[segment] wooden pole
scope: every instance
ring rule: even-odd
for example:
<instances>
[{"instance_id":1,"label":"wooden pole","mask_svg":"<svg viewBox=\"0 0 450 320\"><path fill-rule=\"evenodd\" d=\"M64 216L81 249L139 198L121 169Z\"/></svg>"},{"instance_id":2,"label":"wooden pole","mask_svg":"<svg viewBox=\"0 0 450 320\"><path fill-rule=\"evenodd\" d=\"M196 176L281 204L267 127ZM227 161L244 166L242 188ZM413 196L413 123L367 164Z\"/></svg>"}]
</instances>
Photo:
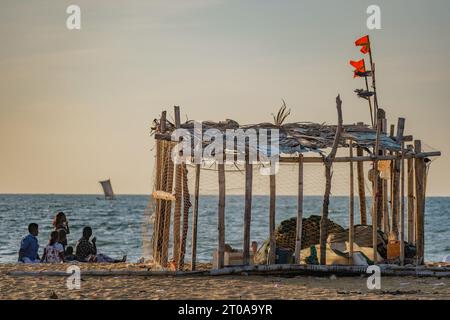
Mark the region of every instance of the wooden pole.
<instances>
[{"instance_id":1,"label":"wooden pole","mask_svg":"<svg viewBox=\"0 0 450 320\"><path fill-rule=\"evenodd\" d=\"M376 86L376 82L375 65L373 58L372 45L370 41L370 37L368 35L369 49L369 56L372 74L372 87L374 91L374 112L375 116L374 123L377 124L378 124L378 118L377 120L378 110L378 103Z\"/></svg>"},{"instance_id":2,"label":"wooden pole","mask_svg":"<svg viewBox=\"0 0 450 320\"><path fill-rule=\"evenodd\" d=\"M407 160L407 182L408 204L408 242L415 244L415 233L414 200L415 200L414 193L414 162L412 158ZM409 145L408 147L408 151L410 154L413 150L413 146Z\"/></svg>"},{"instance_id":3,"label":"wooden pole","mask_svg":"<svg viewBox=\"0 0 450 320\"><path fill-rule=\"evenodd\" d=\"M154 234L154 247L153 254L155 261L159 263L163 263L162 259L163 255L163 250L162 246L163 238L163 231L165 207L165 201L155 199L156 203L156 210L154 226L155 227ZM156 175L156 179L155 190L164 190L166 185L166 180L167 168L165 156L166 156L165 152L167 151L167 142L157 141L157 150ZM163 111L160 120L159 129L161 133L165 133L166 127L166 111Z\"/></svg>"},{"instance_id":4,"label":"wooden pole","mask_svg":"<svg viewBox=\"0 0 450 320\"><path fill-rule=\"evenodd\" d=\"M162 111L161 117L160 120L160 131L163 135L166 131L166 123L167 113L166 111Z\"/></svg>"},{"instance_id":5,"label":"wooden pole","mask_svg":"<svg viewBox=\"0 0 450 320\"><path fill-rule=\"evenodd\" d=\"M400 189L401 167L401 163L400 156L399 152L394 152L397 157L394 161L394 165L393 190L393 197L392 199L393 203L392 220L391 224L392 226L392 230L396 237L396 239L399 239L399 224L400 196ZM401 144L403 140L403 135L405 122L405 118L398 118L397 130L396 141Z\"/></svg>"},{"instance_id":6,"label":"wooden pole","mask_svg":"<svg viewBox=\"0 0 450 320\"><path fill-rule=\"evenodd\" d=\"M349 211L349 261L351 266L353 263L353 254L354 232L354 172L353 163L354 162L350 161L350 188ZM349 154L352 159L353 156L353 142L351 139L349 142Z\"/></svg>"},{"instance_id":7,"label":"wooden pole","mask_svg":"<svg viewBox=\"0 0 450 320\"><path fill-rule=\"evenodd\" d=\"M338 122L337 126L333 144L329 155L325 158L324 162L325 166L325 174L326 182L324 195L322 207L322 211L320 223L320 265L326 265L326 245L328 234L328 217L329 201L331 190L331 183L332 175L331 171L333 162L336 155L337 150L342 129L342 103L339 94L336 99L336 105L338 116Z\"/></svg>"},{"instance_id":8,"label":"wooden pole","mask_svg":"<svg viewBox=\"0 0 450 320\"><path fill-rule=\"evenodd\" d=\"M160 253L158 250L158 239L159 229L158 229L160 217L162 200L154 199L155 203L155 215L152 245L153 250L152 251L153 258L158 264L160 261ZM154 187L156 190L160 188L161 175L162 171L161 169L162 167L161 159L162 149L162 145L165 143L161 141L156 141L156 176L155 178Z\"/></svg>"},{"instance_id":9,"label":"wooden pole","mask_svg":"<svg viewBox=\"0 0 450 320\"><path fill-rule=\"evenodd\" d=\"M189 213L191 205L190 199L190 195L189 190L187 177L188 173L187 167L184 162L182 165L182 183L183 205L183 219L182 236L180 246L180 255L178 264L180 269L183 269L186 250L187 239L189 222Z\"/></svg>"},{"instance_id":10,"label":"wooden pole","mask_svg":"<svg viewBox=\"0 0 450 320\"><path fill-rule=\"evenodd\" d=\"M176 198L174 211L173 234L173 259L176 263L176 269L179 270L180 248L180 244L181 236L180 231L181 217L182 195L182 170L183 170L182 166L179 162L175 167L175 194ZM180 110L178 106L174 106L175 123L175 127L178 128L180 127Z\"/></svg>"},{"instance_id":11,"label":"wooden pole","mask_svg":"<svg viewBox=\"0 0 450 320\"><path fill-rule=\"evenodd\" d=\"M249 158L247 153L245 168L245 198L244 221L244 240L243 257L243 261L246 265L250 263L250 235L251 221L252 199L252 194L253 172L253 166Z\"/></svg>"},{"instance_id":12,"label":"wooden pole","mask_svg":"<svg viewBox=\"0 0 450 320\"><path fill-rule=\"evenodd\" d=\"M378 212L378 206L379 202L378 200L379 196L378 189L379 176L378 165L378 161L380 138L382 121L383 120L379 119L377 125L377 130L376 141L374 149L374 153L376 156L373 165L374 171L373 169L374 192L373 203L374 203L372 215L372 230L373 252L373 259L375 265L377 262L378 252L377 248L378 240L378 216L377 218Z\"/></svg>"},{"instance_id":13,"label":"wooden pole","mask_svg":"<svg viewBox=\"0 0 450 320\"><path fill-rule=\"evenodd\" d=\"M270 210L269 215L270 213L269 220L269 239L270 243L269 244L270 248L269 257L269 264L276 264L276 251L275 230L275 226L276 204L276 178L275 173L270 175Z\"/></svg>"},{"instance_id":14,"label":"wooden pole","mask_svg":"<svg viewBox=\"0 0 450 320\"><path fill-rule=\"evenodd\" d=\"M196 164L195 169L195 180L194 203L193 213L192 236L192 248L191 269L192 271L196 269L197 243L198 221L199 198L200 175L201 170L200 165L201 164Z\"/></svg>"},{"instance_id":15,"label":"wooden pole","mask_svg":"<svg viewBox=\"0 0 450 320\"><path fill-rule=\"evenodd\" d=\"M367 225L367 221L366 200L365 189L364 166L363 162L357 162L357 168L358 190L359 197L360 213L360 224L365 225ZM362 158L363 154L363 148L362 148L358 146L356 152L357 150L357 156ZM363 123L359 123L357 124L361 124Z\"/></svg>"},{"instance_id":16,"label":"wooden pole","mask_svg":"<svg viewBox=\"0 0 450 320\"><path fill-rule=\"evenodd\" d=\"M394 206L395 208L394 201L394 182L396 174L395 169L395 159L392 159L390 165L390 178L389 191L390 213L390 222L389 235L391 231L392 232L393 232L394 226ZM391 139L395 139L395 125L391 123L390 130L390 137ZM389 152L390 156L395 156L395 153L392 151Z\"/></svg>"},{"instance_id":17,"label":"wooden pole","mask_svg":"<svg viewBox=\"0 0 450 320\"><path fill-rule=\"evenodd\" d=\"M404 202L405 194L405 167L404 154L405 150L404 147L404 143L405 142L401 141L401 193L400 200L401 198L401 203L400 226L400 264L404 266L405 252L404 246L405 236L405 200Z\"/></svg>"},{"instance_id":18,"label":"wooden pole","mask_svg":"<svg viewBox=\"0 0 450 320\"><path fill-rule=\"evenodd\" d=\"M298 200L297 213L296 234L295 257L295 263L300 265L301 259L302 233L303 206L303 155L301 154L299 155L298 174Z\"/></svg>"},{"instance_id":19,"label":"wooden pole","mask_svg":"<svg viewBox=\"0 0 450 320\"><path fill-rule=\"evenodd\" d=\"M164 212L163 236L162 251L162 265L166 268L168 261L168 256L170 236L170 223L171 217L172 201L165 201ZM167 167L164 171L164 179L166 179L166 186L164 191L172 195L173 188L173 184L174 164L172 160L171 156L169 156L167 160ZM171 153L172 149L170 146L167 151L170 155Z\"/></svg>"},{"instance_id":20,"label":"wooden pole","mask_svg":"<svg viewBox=\"0 0 450 320\"><path fill-rule=\"evenodd\" d=\"M181 123L180 118L180 107L178 106L174 106L174 110L175 126L177 128L179 128Z\"/></svg>"},{"instance_id":21,"label":"wooden pole","mask_svg":"<svg viewBox=\"0 0 450 320\"><path fill-rule=\"evenodd\" d=\"M369 96L368 99L370 114L372 127L374 127L375 123L374 122L373 111L371 99ZM367 76L364 76L365 80L366 90L370 92L369 87ZM364 70L366 70L365 60L363 58L364 66Z\"/></svg>"},{"instance_id":22,"label":"wooden pole","mask_svg":"<svg viewBox=\"0 0 450 320\"><path fill-rule=\"evenodd\" d=\"M416 224L416 240L417 264L423 264L424 260L424 222L425 200L424 188L425 176L425 164L424 159L417 159L417 157L414 161L415 169L415 176L416 198L416 218L415 216ZM421 152L421 140L414 140L414 147L416 154Z\"/></svg>"},{"instance_id":23,"label":"wooden pole","mask_svg":"<svg viewBox=\"0 0 450 320\"><path fill-rule=\"evenodd\" d=\"M224 261L225 239L225 191L226 193L225 184L225 172L224 163L220 163L222 164L218 164L218 170L219 192L218 217L218 267L219 269L224 267Z\"/></svg>"},{"instance_id":24,"label":"wooden pole","mask_svg":"<svg viewBox=\"0 0 450 320\"><path fill-rule=\"evenodd\" d=\"M383 226L383 191L383 181L380 174L377 175L378 183L377 198L378 202L377 207L377 225L380 230ZM380 108L378 108L377 117L380 123L381 129L381 133L385 133L386 115L384 109ZM377 156L376 154L377 157L385 155L385 150L383 149L379 146L379 150Z\"/></svg>"}]
</instances>

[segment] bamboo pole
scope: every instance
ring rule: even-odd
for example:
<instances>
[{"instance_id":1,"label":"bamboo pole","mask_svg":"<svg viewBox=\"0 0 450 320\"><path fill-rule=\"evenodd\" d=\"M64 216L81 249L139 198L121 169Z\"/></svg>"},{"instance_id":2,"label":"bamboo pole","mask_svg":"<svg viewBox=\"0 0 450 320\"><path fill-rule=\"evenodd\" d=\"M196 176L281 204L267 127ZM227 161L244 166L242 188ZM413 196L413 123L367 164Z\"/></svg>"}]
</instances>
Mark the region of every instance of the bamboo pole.
<instances>
[{"instance_id":1,"label":"bamboo pole","mask_svg":"<svg viewBox=\"0 0 450 320\"><path fill-rule=\"evenodd\" d=\"M302 233L303 206L303 168L303 155L301 154L299 155L298 172L298 200L297 213L296 234L295 257L295 263L300 265L301 259Z\"/></svg>"},{"instance_id":2,"label":"bamboo pole","mask_svg":"<svg viewBox=\"0 0 450 320\"><path fill-rule=\"evenodd\" d=\"M397 158L394 151L390 151L390 155L395 157L396 158L392 160L390 164L390 188L389 192L390 208L390 224L389 235L392 231L393 233L394 225L394 191L395 169L395 159ZM391 139L395 139L395 125L391 123L390 130L390 137Z\"/></svg>"},{"instance_id":3,"label":"bamboo pole","mask_svg":"<svg viewBox=\"0 0 450 320\"><path fill-rule=\"evenodd\" d=\"M365 156L355 156L351 158L347 156L335 157L333 162L342 163L347 163L351 161L356 162L373 162L376 157L378 161L379 160L394 160L399 159L399 155L392 154L390 155L379 155L377 158L375 155ZM417 158L423 158L441 156L441 151L433 151L431 152L424 152L416 154L406 154L404 159ZM326 161L321 157L304 157L303 162L306 163L323 163ZM279 163L298 163L298 157L283 157L279 159Z\"/></svg>"},{"instance_id":4,"label":"bamboo pole","mask_svg":"<svg viewBox=\"0 0 450 320\"><path fill-rule=\"evenodd\" d=\"M157 199L153 199L155 200L155 215L153 235L152 242L152 253L154 261L159 263L159 258L160 254L158 251L158 236L159 232L158 228L159 224L161 207L161 201ZM161 166L162 168L161 159L162 145L165 142L160 141L156 141L156 175L154 185L155 190L160 188L161 174L162 173Z\"/></svg>"},{"instance_id":5,"label":"bamboo pole","mask_svg":"<svg viewBox=\"0 0 450 320\"><path fill-rule=\"evenodd\" d=\"M377 119L378 111L378 102L376 86L376 79L375 64L373 60L372 44L371 44L369 35L367 35L368 39L369 47L369 56L372 74L372 86L374 93L374 112L375 118L373 123L378 124L378 117Z\"/></svg>"},{"instance_id":6,"label":"bamboo pole","mask_svg":"<svg viewBox=\"0 0 450 320\"><path fill-rule=\"evenodd\" d=\"M372 234L373 250L373 254L374 264L378 263L377 262L378 252L377 248L378 240L378 203L379 205L378 197L380 196L378 192L379 173L378 168L378 161L376 157L373 164L374 171L373 169L374 193L373 202L374 204L372 214ZM381 126L382 121L383 120L379 119L377 125L377 130L376 141L374 149L374 154L377 155L379 154L379 146L380 142Z\"/></svg>"},{"instance_id":7,"label":"bamboo pole","mask_svg":"<svg viewBox=\"0 0 450 320\"><path fill-rule=\"evenodd\" d=\"M353 257L354 229L354 172L353 163L354 162L350 161L350 188L349 211L349 261L351 266L353 263ZM349 154L352 159L353 156L353 142L351 139L349 142Z\"/></svg>"},{"instance_id":8,"label":"bamboo pole","mask_svg":"<svg viewBox=\"0 0 450 320\"><path fill-rule=\"evenodd\" d=\"M404 199L405 195L405 167L404 154L405 150L404 147L404 143L402 140L401 143L401 195L400 197L401 201L400 228L400 264L404 266L405 252L404 244L405 238L405 203Z\"/></svg>"},{"instance_id":9,"label":"bamboo pole","mask_svg":"<svg viewBox=\"0 0 450 320\"><path fill-rule=\"evenodd\" d=\"M156 202L156 209L155 220L154 224L155 228L154 233L153 256L156 262L161 263L162 253L161 241L163 240L163 231L162 226L164 222L165 201L154 199ZM155 190L162 190L165 185L165 171L166 167L165 162L166 142L161 142L157 141L156 181L155 186ZM166 127L166 111L163 111L160 119L159 130L161 133L165 133Z\"/></svg>"},{"instance_id":10,"label":"bamboo pole","mask_svg":"<svg viewBox=\"0 0 450 320\"><path fill-rule=\"evenodd\" d=\"M180 256L178 265L180 269L183 269L186 250L187 239L189 222L189 213L191 205L190 200L190 196L187 177L188 173L186 164L184 162L182 165L182 179L183 201L183 220L182 237L180 245Z\"/></svg>"},{"instance_id":11,"label":"bamboo pole","mask_svg":"<svg viewBox=\"0 0 450 320\"><path fill-rule=\"evenodd\" d=\"M384 214L383 207L384 209L383 198L383 181L380 174L377 175L378 183L377 198L378 202L377 207L377 225L380 230L384 225L383 222L384 217L383 212ZM381 129L380 135L386 133L386 115L384 109L380 108L378 108L377 117L380 123ZM385 150L379 146L379 150L377 156L384 155L385 155ZM380 138L381 139L381 135Z\"/></svg>"},{"instance_id":12,"label":"bamboo pole","mask_svg":"<svg viewBox=\"0 0 450 320\"><path fill-rule=\"evenodd\" d=\"M425 174L425 164L423 159L415 159L415 176L416 198L416 218L415 216L416 224L416 240L417 264L423 264L424 260L424 222L425 200L424 188ZM414 140L414 147L416 154L421 152L421 140Z\"/></svg>"},{"instance_id":13,"label":"bamboo pole","mask_svg":"<svg viewBox=\"0 0 450 320\"><path fill-rule=\"evenodd\" d=\"M162 260L162 264L164 267L167 266L168 260L168 256L170 236L170 223L171 217L172 201L166 201L164 209L164 217L165 215L163 227ZM168 152L169 156L167 161L164 179L166 179L166 185L165 192L172 194L173 186L174 163L173 162L171 156L172 147L169 146Z\"/></svg>"},{"instance_id":14,"label":"bamboo pole","mask_svg":"<svg viewBox=\"0 0 450 320\"><path fill-rule=\"evenodd\" d=\"M180 250L180 233L181 215L182 193L182 166L179 162L175 167L175 194L176 198L174 211L173 234L173 259L176 263L176 267L178 271L179 266ZM180 110L178 106L174 106L175 123L175 127L178 128L180 127Z\"/></svg>"},{"instance_id":15,"label":"bamboo pole","mask_svg":"<svg viewBox=\"0 0 450 320\"><path fill-rule=\"evenodd\" d=\"M338 116L338 122L334 139L333 145L329 155L324 159L325 167L325 174L326 182L324 196L323 198L322 211L320 223L320 264L325 266L326 262L326 243L328 235L328 215L329 201L331 189L331 183L332 175L331 171L333 162L336 155L337 150L342 129L342 102L339 94L336 98L336 105Z\"/></svg>"},{"instance_id":16,"label":"bamboo pole","mask_svg":"<svg viewBox=\"0 0 450 320\"><path fill-rule=\"evenodd\" d=\"M400 207L400 189L401 167L401 163L400 156L399 152L396 152L397 159L394 161L393 192L392 202L393 200L392 220L391 224L392 226L392 230L395 235L396 239L399 239L399 223L400 213L399 215ZM401 144L403 140L403 136L405 120L404 118L398 118L396 141Z\"/></svg>"},{"instance_id":17,"label":"bamboo pole","mask_svg":"<svg viewBox=\"0 0 450 320\"><path fill-rule=\"evenodd\" d=\"M373 111L371 99L369 96L368 99L370 114L372 127L374 127L375 123L374 122ZM365 76L364 77L365 81L366 89L369 93L370 90L369 89L368 79L367 75ZM365 60L363 58L364 66L364 70L366 70Z\"/></svg>"},{"instance_id":18,"label":"bamboo pole","mask_svg":"<svg viewBox=\"0 0 450 320\"><path fill-rule=\"evenodd\" d=\"M251 221L252 199L252 194L253 172L253 166L249 159L248 152L247 154L245 168L245 197L244 220L244 241L243 256L243 260L244 264L250 264L250 235Z\"/></svg>"},{"instance_id":19,"label":"bamboo pole","mask_svg":"<svg viewBox=\"0 0 450 320\"><path fill-rule=\"evenodd\" d=\"M360 215L360 224L365 225L367 225L367 221L366 200L365 189L364 166L363 162L359 161L357 163L357 168L358 190L359 199ZM358 157L362 157L363 155L363 148L358 146L356 150L357 156ZM361 124L363 123L359 123L357 124Z\"/></svg>"},{"instance_id":20,"label":"bamboo pole","mask_svg":"<svg viewBox=\"0 0 450 320\"><path fill-rule=\"evenodd\" d=\"M269 229L269 241L270 241L269 245L270 249L269 254L269 264L276 264L276 251L275 230L275 226L276 204L276 178L275 173L270 175L270 196Z\"/></svg>"},{"instance_id":21,"label":"bamboo pole","mask_svg":"<svg viewBox=\"0 0 450 320\"><path fill-rule=\"evenodd\" d=\"M415 200L414 193L414 162L412 158L407 160L407 182L408 204L408 242L415 244L415 233L414 200ZM408 148L408 152L413 152L413 146L409 144Z\"/></svg>"},{"instance_id":22,"label":"bamboo pole","mask_svg":"<svg viewBox=\"0 0 450 320\"><path fill-rule=\"evenodd\" d=\"M198 219L199 199L200 174L201 171L200 164L196 164L195 169L195 180L194 203L193 213L192 232L192 240L191 251L192 249L191 258L191 269L193 272L196 268L197 246Z\"/></svg>"},{"instance_id":23,"label":"bamboo pole","mask_svg":"<svg viewBox=\"0 0 450 320\"><path fill-rule=\"evenodd\" d=\"M218 267L219 269L224 267L224 261L225 239L225 191L226 193L225 184L225 172L224 163L220 163L222 164L218 164L218 172L219 192L218 215Z\"/></svg>"}]
</instances>

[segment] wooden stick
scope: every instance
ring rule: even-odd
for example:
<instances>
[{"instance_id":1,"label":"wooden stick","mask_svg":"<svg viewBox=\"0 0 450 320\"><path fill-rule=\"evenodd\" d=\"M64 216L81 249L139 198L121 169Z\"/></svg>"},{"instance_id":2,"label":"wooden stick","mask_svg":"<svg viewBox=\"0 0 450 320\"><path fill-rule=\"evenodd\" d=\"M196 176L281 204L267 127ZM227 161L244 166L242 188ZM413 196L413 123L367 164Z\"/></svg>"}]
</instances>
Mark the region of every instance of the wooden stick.
<instances>
[{"instance_id":1,"label":"wooden stick","mask_svg":"<svg viewBox=\"0 0 450 320\"><path fill-rule=\"evenodd\" d=\"M402 146L401 151L402 156L401 163L401 195L400 197L401 201L400 228L400 264L404 266L405 252L404 244L405 238L405 203L404 199L405 195L405 167L404 154L405 150L404 147L404 143L402 140L401 145Z\"/></svg>"},{"instance_id":2,"label":"wooden stick","mask_svg":"<svg viewBox=\"0 0 450 320\"><path fill-rule=\"evenodd\" d=\"M424 260L424 222L425 200L424 186L425 174L425 164L423 159L415 159L415 176L416 198L416 240L417 264L423 264ZM421 140L414 140L414 148L416 153L421 153Z\"/></svg>"},{"instance_id":3,"label":"wooden stick","mask_svg":"<svg viewBox=\"0 0 450 320\"><path fill-rule=\"evenodd\" d=\"M296 234L295 257L295 263L300 265L301 259L302 233L303 206L303 155L301 154L299 155L298 176L298 200L297 213Z\"/></svg>"},{"instance_id":4,"label":"wooden stick","mask_svg":"<svg viewBox=\"0 0 450 320\"><path fill-rule=\"evenodd\" d=\"M325 266L326 262L326 245L328 234L328 215L329 201L331 189L331 183L332 175L331 171L333 162L336 154L342 129L342 103L339 94L336 99L336 105L338 116L338 122L334 139L333 145L329 155L325 159L325 172L326 182L324 196L323 198L322 211L320 223L320 264Z\"/></svg>"},{"instance_id":5,"label":"wooden stick","mask_svg":"<svg viewBox=\"0 0 450 320\"><path fill-rule=\"evenodd\" d=\"M165 202L164 213L163 235L162 252L161 257L162 255L162 261L161 259L162 266L166 267L168 262L168 256L170 236L170 224L171 216L172 202L170 201ZM168 156L166 167L164 171L164 178L166 181L166 189L165 187L166 192L172 194L173 190L173 186L174 164L171 157L172 156ZM170 145L167 151L170 155L171 153L173 148Z\"/></svg>"},{"instance_id":6,"label":"wooden stick","mask_svg":"<svg viewBox=\"0 0 450 320\"><path fill-rule=\"evenodd\" d=\"M350 187L349 210L349 264L352 265L353 263L353 257L354 229L354 172L353 163L354 162L350 161ZM351 139L349 142L349 154L352 159L353 156L353 142Z\"/></svg>"},{"instance_id":7,"label":"wooden stick","mask_svg":"<svg viewBox=\"0 0 450 320\"><path fill-rule=\"evenodd\" d=\"M369 96L368 99L370 114L372 127L374 127L375 124L373 114L374 116L373 112L371 99ZM370 92L369 87L367 76L364 76L365 80L366 90ZM365 61L363 58L364 66L364 70L366 70Z\"/></svg>"},{"instance_id":8,"label":"wooden stick","mask_svg":"<svg viewBox=\"0 0 450 320\"><path fill-rule=\"evenodd\" d=\"M381 181L381 201L382 211L381 209L382 217L382 230L387 234L389 234L389 212L388 189L388 184L387 179L388 178L384 177ZM387 121L385 113L383 109L382 115L383 115L382 124L382 132L383 134L387 134ZM386 156L387 152L386 149L382 149L382 154Z\"/></svg>"},{"instance_id":9,"label":"wooden stick","mask_svg":"<svg viewBox=\"0 0 450 320\"><path fill-rule=\"evenodd\" d=\"M358 276L367 275L367 266L326 265L328 266L312 265L302 265L281 264L277 265L262 265L242 266L228 267L223 269L219 269L192 271L163 271L141 270L81 270L81 277L100 277L123 276L137 277L139 276L146 277L180 277L185 276L189 277L194 276L211 276L246 275L277 275L298 275L321 276L333 274L339 276ZM380 266L382 276L394 276L448 278L450 277L450 268L446 267L402 267L390 265ZM28 276L35 277L66 277L70 274L64 271L11 271L5 273L9 276L18 277L24 277Z\"/></svg>"},{"instance_id":10,"label":"wooden stick","mask_svg":"<svg viewBox=\"0 0 450 320\"><path fill-rule=\"evenodd\" d=\"M243 264L250 264L250 233L251 221L252 199L252 192L253 170L253 166L249 159L247 153L247 159L245 167L245 197L244 220L244 237L243 260Z\"/></svg>"},{"instance_id":11,"label":"wooden stick","mask_svg":"<svg viewBox=\"0 0 450 320\"><path fill-rule=\"evenodd\" d=\"M377 264L378 250L377 251L378 237L378 224L377 226L378 219L377 214L378 216L378 203L379 205L378 197L380 196L378 192L379 173L378 168L378 161L376 158L373 165L374 170L373 171L373 179L374 185L373 200L372 225L372 230L373 252L373 256L374 264ZM379 146L380 138L382 123L382 119L379 119L377 125L377 136L374 150L374 154L377 155L379 154Z\"/></svg>"},{"instance_id":12,"label":"wooden stick","mask_svg":"<svg viewBox=\"0 0 450 320\"><path fill-rule=\"evenodd\" d=\"M160 131L163 135L165 133L166 129L166 121L167 113L166 111L162 111L162 114L160 120Z\"/></svg>"},{"instance_id":13,"label":"wooden stick","mask_svg":"<svg viewBox=\"0 0 450 320\"><path fill-rule=\"evenodd\" d=\"M360 217L360 224L365 225L367 225L367 221L366 200L365 189L364 166L363 162L359 161L357 163L357 168L358 190L359 199ZM362 148L358 146L356 150L357 152L357 157L362 157L363 155L363 148ZM353 159L353 156L350 158ZM359 123L357 124L361 124L363 123Z\"/></svg>"},{"instance_id":14,"label":"wooden stick","mask_svg":"<svg viewBox=\"0 0 450 320\"><path fill-rule=\"evenodd\" d=\"M414 163L412 158L407 160L407 182L408 204L408 242L415 244L415 230L414 207ZM410 144L408 147L408 151L412 152L413 148Z\"/></svg>"},{"instance_id":15,"label":"wooden stick","mask_svg":"<svg viewBox=\"0 0 450 320\"><path fill-rule=\"evenodd\" d=\"M377 225L380 230L383 226L383 196L382 198L383 192L383 182L380 174L377 175L378 182L377 186L378 188L376 192L377 192L377 202L378 200L377 209ZM385 134L386 132L386 115L384 109L380 108L378 108L377 117L380 121L381 131L380 136L380 140L381 138L381 134ZM385 155L385 150L383 149L379 146L379 150L377 156L384 155Z\"/></svg>"},{"instance_id":16,"label":"wooden stick","mask_svg":"<svg viewBox=\"0 0 450 320\"><path fill-rule=\"evenodd\" d=\"M180 107L178 106L174 106L174 110L175 126L177 128L179 128L181 124L180 119Z\"/></svg>"},{"instance_id":17,"label":"wooden stick","mask_svg":"<svg viewBox=\"0 0 450 320\"><path fill-rule=\"evenodd\" d=\"M276 204L276 178L275 173L270 175L270 196L269 229L269 237L270 241L269 246L270 246L269 259L269 264L275 264L276 260L276 251L275 230L275 226Z\"/></svg>"},{"instance_id":18,"label":"wooden stick","mask_svg":"<svg viewBox=\"0 0 450 320\"><path fill-rule=\"evenodd\" d=\"M159 190L157 190L153 192L152 195L153 198L159 200L171 201L175 201L176 200L175 196L171 193L165 191Z\"/></svg>"},{"instance_id":19,"label":"wooden stick","mask_svg":"<svg viewBox=\"0 0 450 320\"><path fill-rule=\"evenodd\" d=\"M184 261L185 257L187 240L189 221L189 212L191 207L189 189L187 177L188 173L187 167L184 162L182 165L182 173L183 171L182 179L183 201L183 219L182 236L180 246L180 253L179 262L178 264L181 271L184 266Z\"/></svg>"},{"instance_id":20,"label":"wooden stick","mask_svg":"<svg viewBox=\"0 0 450 320\"><path fill-rule=\"evenodd\" d=\"M380 155L377 157L374 155L369 156L363 156L359 157L359 156L351 158L347 156L341 157L336 157L333 162L346 163L351 161L356 162L373 162L377 158L377 160L394 160L402 158L400 155ZM441 156L441 151L434 151L432 152L424 152L416 154L406 154L404 159L417 158L423 158ZM321 157L304 157L303 162L306 163L324 163L324 159ZM298 163L298 157L280 157L279 161L282 163Z\"/></svg>"},{"instance_id":21,"label":"wooden stick","mask_svg":"<svg viewBox=\"0 0 450 320\"><path fill-rule=\"evenodd\" d=\"M399 222L400 190L401 161L401 156L397 151L396 154L397 158L394 162L393 191L392 199L393 203L392 218L391 227L392 225L392 230L396 237L396 239L399 239L399 225L398 227ZM405 119L399 117L397 127L397 133L396 138L397 142L401 143L402 141L404 129Z\"/></svg>"},{"instance_id":22,"label":"wooden stick","mask_svg":"<svg viewBox=\"0 0 450 320\"><path fill-rule=\"evenodd\" d=\"M178 264L180 256L180 233L181 215L182 193L182 165L178 163L175 167L175 192L176 198L174 211L173 234L173 260L177 263L176 267L178 271L179 266ZM180 110L178 106L174 106L175 123L175 127L178 128L180 127Z\"/></svg>"},{"instance_id":23,"label":"wooden stick","mask_svg":"<svg viewBox=\"0 0 450 320\"><path fill-rule=\"evenodd\" d=\"M196 164L195 170L195 180L194 203L193 213L192 236L192 248L191 269L193 272L196 268L197 238L198 219L199 199L200 174L201 170L200 165L201 164Z\"/></svg>"},{"instance_id":24,"label":"wooden stick","mask_svg":"<svg viewBox=\"0 0 450 320\"><path fill-rule=\"evenodd\" d=\"M159 263L160 252L158 250L158 237L159 231L158 229L160 217L161 207L162 201L155 199L155 216L153 226L154 226L153 230L152 245L152 252L153 258L155 262ZM161 141L156 141L156 171L155 175L154 189L158 189L161 187L160 180L161 182L162 165L161 161L162 145L165 143Z\"/></svg>"},{"instance_id":25,"label":"wooden stick","mask_svg":"<svg viewBox=\"0 0 450 320\"><path fill-rule=\"evenodd\" d=\"M225 239L225 191L226 193L225 184L225 172L224 163L220 163L222 164L218 164L218 170L219 192L218 217L218 268L224 268L224 261Z\"/></svg>"}]
</instances>

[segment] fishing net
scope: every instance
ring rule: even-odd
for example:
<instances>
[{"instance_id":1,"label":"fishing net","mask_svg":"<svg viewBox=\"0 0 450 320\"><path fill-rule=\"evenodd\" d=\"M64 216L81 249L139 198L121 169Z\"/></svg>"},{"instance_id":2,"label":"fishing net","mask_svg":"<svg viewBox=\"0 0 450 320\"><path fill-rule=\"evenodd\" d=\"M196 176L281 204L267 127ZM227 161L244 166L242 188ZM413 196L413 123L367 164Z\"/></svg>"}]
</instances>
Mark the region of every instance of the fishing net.
<instances>
[{"instance_id":1,"label":"fishing net","mask_svg":"<svg viewBox=\"0 0 450 320\"><path fill-rule=\"evenodd\" d=\"M192 262L192 249L193 209L197 165L190 163L175 165L172 160L173 143L168 141L158 141L156 147L153 196L146 211L146 218L153 222L152 238L150 244L146 243L147 253L150 246L152 259L164 267L179 269ZM219 186L218 173L218 163L204 160L199 166L198 211L196 261L206 262L211 261L218 242L217 219ZM295 251L298 182L298 163L280 163L276 177L276 226L275 233L276 247ZM242 251L243 243L245 188L245 164L233 162L225 164L225 191L226 195L225 216L225 239L228 251ZM304 201L303 206L302 249L318 244L320 237L320 216L325 185L324 165L320 163L304 163L303 172L303 185ZM350 163L335 162L332 167L332 183L327 236L333 235L335 240L328 238L329 242L338 242L348 238L350 189ZM256 163L253 167L251 234L251 241L256 241L258 247L262 247L269 236L269 196L270 176L262 173L263 165ZM365 197L366 217L361 216L358 182L356 178L357 172L357 163L353 164L355 178L354 187L354 224L371 225L372 162L362 162L362 170L365 178L361 181ZM390 161L378 164L385 184L390 185L390 167ZM357 233L358 245L371 246L372 238L370 230L366 230L364 237ZM386 224L380 217L381 229L385 229ZM385 249L385 241L381 241Z\"/></svg>"}]
</instances>

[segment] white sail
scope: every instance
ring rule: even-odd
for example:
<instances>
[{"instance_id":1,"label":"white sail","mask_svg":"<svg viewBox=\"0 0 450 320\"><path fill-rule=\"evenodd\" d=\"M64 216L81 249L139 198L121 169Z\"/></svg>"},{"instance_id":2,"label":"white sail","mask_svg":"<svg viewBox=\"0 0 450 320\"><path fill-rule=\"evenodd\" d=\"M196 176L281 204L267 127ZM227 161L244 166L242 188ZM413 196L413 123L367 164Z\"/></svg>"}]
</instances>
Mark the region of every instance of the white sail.
<instances>
[{"instance_id":1,"label":"white sail","mask_svg":"<svg viewBox=\"0 0 450 320\"><path fill-rule=\"evenodd\" d=\"M100 183L103 189L104 194L106 199L111 199L109 200L115 199L114 193L112 187L110 179L104 181L100 181Z\"/></svg>"}]
</instances>

